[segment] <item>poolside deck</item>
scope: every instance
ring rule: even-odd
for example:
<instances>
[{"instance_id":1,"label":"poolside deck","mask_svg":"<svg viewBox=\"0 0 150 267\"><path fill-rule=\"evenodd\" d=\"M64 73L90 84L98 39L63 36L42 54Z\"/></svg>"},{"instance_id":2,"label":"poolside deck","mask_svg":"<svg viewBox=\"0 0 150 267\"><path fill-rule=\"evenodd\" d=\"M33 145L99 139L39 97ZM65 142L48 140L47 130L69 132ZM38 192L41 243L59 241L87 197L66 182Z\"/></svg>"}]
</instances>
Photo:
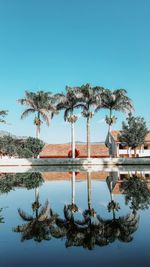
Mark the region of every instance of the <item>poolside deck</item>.
<instances>
[{"instance_id":1,"label":"poolside deck","mask_svg":"<svg viewBox=\"0 0 150 267\"><path fill-rule=\"evenodd\" d=\"M89 158L91 159L85 158L77 158L73 159L69 158L42 158L44 159L39 158L35 159L36 158L22 159L11 158L9 159L1 159L0 162L0 166L82 166L87 165L91 166L95 165L102 166L109 166L128 165L150 165L150 158Z\"/></svg>"}]
</instances>

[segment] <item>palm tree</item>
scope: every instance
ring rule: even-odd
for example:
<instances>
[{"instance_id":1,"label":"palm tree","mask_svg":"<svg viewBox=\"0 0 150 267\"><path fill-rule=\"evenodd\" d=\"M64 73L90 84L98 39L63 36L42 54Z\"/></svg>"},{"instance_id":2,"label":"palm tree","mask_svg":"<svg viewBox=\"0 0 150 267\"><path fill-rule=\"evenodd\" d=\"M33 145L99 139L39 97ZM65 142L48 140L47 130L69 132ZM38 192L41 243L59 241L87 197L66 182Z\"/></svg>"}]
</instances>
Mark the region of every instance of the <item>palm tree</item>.
<instances>
[{"instance_id":1,"label":"palm tree","mask_svg":"<svg viewBox=\"0 0 150 267\"><path fill-rule=\"evenodd\" d=\"M119 111L124 113L128 113L133 111L134 110L132 100L126 95L127 93L127 91L123 89L119 89L112 91L108 89L107 89L103 91L101 95L101 101L100 105L97 106L96 111L97 111L102 108L104 109L108 109L109 111L109 115L105 117L106 122L108 125L108 136L106 140L106 146L108 146L110 150L110 157L112 154L112 148L111 133L111 129L112 125L116 122L117 118L111 113L114 111Z\"/></svg>"},{"instance_id":2,"label":"palm tree","mask_svg":"<svg viewBox=\"0 0 150 267\"><path fill-rule=\"evenodd\" d=\"M82 99L81 97L81 101L77 106L76 104L76 108L80 108L83 110L82 114L84 118L85 116L87 123L86 122L87 134L87 157L90 158L90 122L92 118L94 115L94 113L91 108L93 108L99 105L100 105L101 99L101 93L103 92L104 88L100 87L94 87L92 88L90 84L85 84L87 85L82 85L80 88Z\"/></svg>"},{"instance_id":3,"label":"palm tree","mask_svg":"<svg viewBox=\"0 0 150 267\"><path fill-rule=\"evenodd\" d=\"M23 105L27 106L27 109L22 113L21 118L22 119L26 118L29 114L35 113L34 125L36 126L36 138L39 138L40 130L42 122L42 120L46 122L47 126L49 126L50 122L50 121L53 117L53 116L56 112L56 110L54 104L54 98L52 94L52 93L42 91L34 92L25 91L25 98L19 99L18 102L19 103Z\"/></svg>"},{"instance_id":4,"label":"palm tree","mask_svg":"<svg viewBox=\"0 0 150 267\"><path fill-rule=\"evenodd\" d=\"M112 212L112 219L104 220L103 219L104 231L104 236L109 242L109 243L113 242L117 239L123 241L123 242L127 242L132 241L132 234L137 230L139 221L139 217L135 211L134 210L130 213L125 216L121 216L117 218L116 217L116 212L118 212L120 208L120 207L119 203L115 202L112 195L112 192L114 188L117 181L117 176L114 175L114 173L110 173L112 174L106 178L106 182L110 193L111 199L111 200L108 204L107 209L108 207L108 212Z\"/></svg>"},{"instance_id":5,"label":"palm tree","mask_svg":"<svg viewBox=\"0 0 150 267\"><path fill-rule=\"evenodd\" d=\"M5 110L1 110L0 113L0 123L6 123L5 118L4 120L5 117L8 113L9 112Z\"/></svg>"},{"instance_id":6,"label":"palm tree","mask_svg":"<svg viewBox=\"0 0 150 267\"><path fill-rule=\"evenodd\" d=\"M75 203L75 172L72 172L71 185L71 204L65 205L64 208L64 218L60 218L59 215L56 219L56 225L51 231L52 236L59 238L57 237L63 238L61 237L66 237L66 247L71 246L77 246L81 245L82 240L83 242L85 227L84 229L85 222L84 218L81 220L75 218L75 215L81 213L81 215L83 215L82 213Z\"/></svg>"},{"instance_id":7,"label":"palm tree","mask_svg":"<svg viewBox=\"0 0 150 267\"><path fill-rule=\"evenodd\" d=\"M116 216L113 217L113 219L103 220L103 224L104 230L103 234L105 239L107 240L108 244L113 242L117 239L124 242L128 242L132 241L133 238L132 235L137 229L139 224L139 216L133 212L128 214L127 215L116 218Z\"/></svg>"},{"instance_id":8,"label":"palm tree","mask_svg":"<svg viewBox=\"0 0 150 267\"><path fill-rule=\"evenodd\" d=\"M54 96L56 100L57 104L56 106L58 111L63 110L64 110L64 120L69 122L71 125L71 135L72 153L72 158L75 158L75 136L74 125L78 118L75 114L74 116L74 110L77 104L79 103L81 95L79 88L80 87L70 87L66 86L66 95L62 93L63 94L57 94Z\"/></svg>"}]
</instances>

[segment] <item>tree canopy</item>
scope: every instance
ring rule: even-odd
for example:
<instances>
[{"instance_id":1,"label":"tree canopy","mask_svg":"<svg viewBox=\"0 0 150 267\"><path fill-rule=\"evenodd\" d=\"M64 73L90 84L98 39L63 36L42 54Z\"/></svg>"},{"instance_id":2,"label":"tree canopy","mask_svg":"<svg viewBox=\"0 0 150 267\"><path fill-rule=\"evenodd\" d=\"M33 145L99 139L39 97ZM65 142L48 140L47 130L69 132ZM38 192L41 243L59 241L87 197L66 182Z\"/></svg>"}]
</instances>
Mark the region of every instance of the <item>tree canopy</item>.
<instances>
[{"instance_id":1,"label":"tree canopy","mask_svg":"<svg viewBox=\"0 0 150 267\"><path fill-rule=\"evenodd\" d=\"M6 136L1 137L0 140L0 150L2 154L6 154L7 155L16 157L23 158L37 157L44 145L44 142L41 140L37 138L29 137L26 139L21 139L23 140L13 138L13 137L4 135Z\"/></svg>"},{"instance_id":2,"label":"tree canopy","mask_svg":"<svg viewBox=\"0 0 150 267\"><path fill-rule=\"evenodd\" d=\"M122 123L122 131L120 136L119 137L119 141L121 142L122 146L127 146L133 149L144 144L146 135L147 135L148 130L146 124L146 123L143 117L134 117L130 112L129 114L126 120L127 120L127 123L125 122Z\"/></svg>"}]
</instances>

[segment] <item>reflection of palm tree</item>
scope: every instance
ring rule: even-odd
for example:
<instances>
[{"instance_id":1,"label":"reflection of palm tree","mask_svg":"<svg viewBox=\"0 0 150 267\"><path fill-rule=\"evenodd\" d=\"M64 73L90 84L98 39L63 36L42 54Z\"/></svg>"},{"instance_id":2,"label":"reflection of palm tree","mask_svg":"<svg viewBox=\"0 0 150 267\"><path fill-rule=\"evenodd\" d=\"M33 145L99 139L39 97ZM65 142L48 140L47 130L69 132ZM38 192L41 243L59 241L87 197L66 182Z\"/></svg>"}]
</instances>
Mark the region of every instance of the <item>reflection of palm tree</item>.
<instances>
[{"instance_id":1,"label":"reflection of palm tree","mask_svg":"<svg viewBox=\"0 0 150 267\"><path fill-rule=\"evenodd\" d=\"M84 248L93 249L95 245L105 245L107 242L107 240L103 238L102 234L103 230L102 221L98 220L96 214L95 210L92 208L91 203L91 180L90 173L88 173L87 176L88 199L88 209L83 212L83 220L75 220L73 212L66 206L64 208L64 215L65 219L64 220L59 218L57 218L56 222L59 228L63 229L64 236L66 237L66 247L71 246L83 246Z\"/></svg>"},{"instance_id":2,"label":"reflection of palm tree","mask_svg":"<svg viewBox=\"0 0 150 267\"><path fill-rule=\"evenodd\" d=\"M84 220L80 220L75 218L75 213L76 215L80 211L76 204L75 203L75 172L72 172L72 177L71 186L72 190L71 195L71 200L72 198L71 204L65 205L64 208L64 218L57 217L56 220L56 225L57 226L53 227L53 233L51 230L51 234L55 237L66 237L66 247L73 246L77 246L81 245L82 240L84 237L84 226L85 222Z\"/></svg>"},{"instance_id":3,"label":"reflection of palm tree","mask_svg":"<svg viewBox=\"0 0 150 267\"><path fill-rule=\"evenodd\" d=\"M14 229L15 232L19 232L22 233L22 237L21 239L22 241L26 240L33 239L36 241L40 242L43 240L48 240L51 238L50 229L53 224L55 220L56 214L55 216L50 208L49 210L49 204L48 200L46 201L44 206L41 206L39 202L39 194L37 189L36 188L35 195L35 201L32 205L32 209L35 214L35 216L29 215L27 213L20 209L18 209L18 212L20 216L23 220L28 222L20 226L19 225L15 228Z\"/></svg>"},{"instance_id":4,"label":"reflection of palm tree","mask_svg":"<svg viewBox=\"0 0 150 267\"><path fill-rule=\"evenodd\" d=\"M88 249L92 249L96 246L103 246L115 241L116 239L120 240L124 242L128 242L132 240L132 235L136 230L138 226L139 218L136 213L126 214L128 215L117 218L115 214L116 209L113 207L113 218L106 220L97 215L95 211L92 207L91 200L91 180L90 173L88 173L87 176L88 200L88 209L83 212L83 220L79 221L80 220L75 220L73 206L73 204L64 207L64 219L57 217L56 220L56 225L52 227L51 233L54 237L61 238L63 237L66 238L66 247L75 246L81 246ZM111 191L115 183L115 177L110 176L111 179L107 178L107 183L111 185L110 189ZM112 199L112 195L111 193L111 201ZM72 204L73 202L73 198L72 198Z\"/></svg>"},{"instance_id":5,"label":"reflection of palm tree","mask_svg":"<svg viewBox=\"0 0 150 267\"><path fill-rule=\"evenodd\" d=\"M133 233L137 230L139 222L139 215L138 217L136 213L131 213L125 216L122 216L117 219L116 216L112 219L103 221L104 225L104 230L103 235L104 233L104 238L109 242L107 243L111 243L113 242L117 239L121 241L126 242L132 241L133 237L132 236Z\"/></svg>"},{"instance_id":6,"label":"reflection of palm tree","mask_svg":"<svg viewBox=\"0 0 150 267\"><path fill-rule=\"evenodd\" d=\"M112 210L113 218L111 219L105 220L103 221L104 225L104 234L105 238L109 241L109 243L113 242L117 239L126 242L128 242L132 240L132 234L137 230L139 221L139 216L137 216L137 214L133 212L124 216L122 216L118 218L116 218L116 213L120 208L119 203L115 202L113 199L112 193L113 189L114 188L117 181L117 178L114 173L110 173L112 174L106 178L107 186L108 186L111 198L111 200L108 204L108 211L111 212Z\"/></svg>"},{"instance_id":7,"label":"reflection of palm tree","mask_svg":"<svg viewBox=\"0 0 150 267\"><path fill-rule=\"evenodd\" d=\"M71 204L65 205L64 208L64 218L66 218L62 221L67 224L69 223L67 222L80 223L80 221L75 219L74 217L77 212L81 212L80 211L76 204L75 203L75 177L76 173L74 172L72 172L71 187Z\"/></svg>"},{"instance_id":8,"label":"reflection of palm tree","mask_svg":"<svg viewBox=\"0 0 150 267\"><path fill-rule=\"evenodd\" d=\"M91 173L89 172L87 172L87 185L88 201L88 209L84 211L84 217L86 221L88 220L90 224L97 219L95 210L94 209L93 207L92 209L91 200L91 189L92 191L91 182Z\"/></svg>"},{"instance_id":9,"label":"reflection of palm tree","mask_svg":"<svg viewBox=\"0 0 150 267\"><path fill-rule=\"evenodd\" d=\"M106 182L110 193L110 203L109 201L107 208L108 206L108 211L110 212L111 210L113 214L113 218L115 218L115 211L118 211L120 208L119 203L115 202L113 198L113 194L112 193L114 188L116 184L118 179L118 175L115 174L117 173L113 172L106 178Z\"/></svg>"}]
</instances>

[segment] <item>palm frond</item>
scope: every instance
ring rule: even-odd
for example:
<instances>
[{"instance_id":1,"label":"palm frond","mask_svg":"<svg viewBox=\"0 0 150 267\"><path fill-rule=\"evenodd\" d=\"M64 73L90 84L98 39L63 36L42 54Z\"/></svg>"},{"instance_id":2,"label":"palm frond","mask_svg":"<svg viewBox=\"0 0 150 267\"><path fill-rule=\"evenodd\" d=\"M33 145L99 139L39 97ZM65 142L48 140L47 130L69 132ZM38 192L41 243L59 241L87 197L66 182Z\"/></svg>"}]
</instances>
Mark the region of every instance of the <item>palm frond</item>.
<instances>
[{"instance_id":1,"label":"palm frond","mask_svg":"<svg viewBox=\"0 0 150 267\"><path fill-rule=\"evenodd\" d=\"M13 228L13 231L18 233L26 231L26 230L28 226L28 222L27 224L19 225L18 226Z\"/></svg>"},{"instance_id":2,"label":"palm frond","mask_svg":"<svg viewBox=\"0 0 150 267\"><path fill-rule=\"evenodd\" d=\"M132 100L126 95L127 93L128 92L124 89L117 89L113 91L107 89L103 91L101 95L101 105L97 107L95 111L97 112L102 106L103 109L107 109L114 110L124 112L128 112L128 113L134 110Z\"/></svg>"},{"instance_id":3,"label":"palm frond","mask_svg":"<svg viewBox=\"0 0 150 267\"><path fill-rule=\"evenodd\" d=\"M21 118L22 119L26 118L29 114L37 112L34 110L36 109L30 108L28 109L27 109L22 113Z\"/></svg>"},{"instance_id":4,"label":"palm frond","mask_svg":"<svg viewBox=\"0 0 150 267\"><path fill-rule=\"evenodd\" d=\"M68 117L71 113L72 112L72 108L66 108L64 114L64 120L66 121Z\"/></svg>"},{"instance_id":5,"label":"palm frond","mask_svg":"<svg viewBox=\"0 0 150 267\"><path fill-rule=\"evenodd\" d=\"M49 111L45 109L40 109L40 113L44 121L46 122L47 126L51 125L50 124L51 116Z\"/></svg>"},{"instance_id":6,"label":"palm frond","mask_svg":"<svg viewBox=\"0 0 150 267\"><path fill-rule=\"evenodd\" d=\"M6 117L4 116L8 115L8 110L1 110L0 112L0 116L2 117Z\"/></svg>"},{"instance_id":7,"label":"palm frond","mask_svg":"<svg viewBox=\"0 0 150 267\"><path fill-rule=\"evenodd\" d=\"M48 219L49 215L49 204L48 199L45 203L45 204L41 209L39 214L38 221L45 221L43 220Z\"/></svg>"},{"instance_id":8,"label":"palm frond","mask_svg":"<svg viewBox=\"0 0 150 267\"><path fill-rule=\"evenodd\" d=\"M81 102L83 103L80 103L74 106L75 109L78 108L76 109L81 108L83 110L88 110L88 108L86 104L87 103Z\"/></svg>"},{"instance_id":9,"label":"palm frond","mask_svg":"<svg viewBox=\"0 0 150 267\"><path fill-rule=\"evenodd\" d=\"M2 110L0 111L0 115L1 119L0 117L0 123L4 123L5 124L6 123L5 119L4 119L7 114L8 116L8 111L6 110Z\"/></svg>"},{"instance_id":10,"label":"palm frond","mask_svg":"<svg viewBox=\"0 0 150 267\"><path fill-rule=\"evenodd\" d=\"M19 208L18 211L19 214L21 218L25 221L32 221L33 220L33 216L30 215L25 212Z\"/></svg>"},{"instance_id":11,"label":"palm frond","mask_svg":"<svg viewBox=\"0 0 150 267\"><path fill-rule=\"evenodd\" d=\"M28 106L32 108L37 109L37 108L33 100L32 99L28 99L24 98L25 99L18 99L17 102L22 105Z\"/></svg>"}]
</instances>

